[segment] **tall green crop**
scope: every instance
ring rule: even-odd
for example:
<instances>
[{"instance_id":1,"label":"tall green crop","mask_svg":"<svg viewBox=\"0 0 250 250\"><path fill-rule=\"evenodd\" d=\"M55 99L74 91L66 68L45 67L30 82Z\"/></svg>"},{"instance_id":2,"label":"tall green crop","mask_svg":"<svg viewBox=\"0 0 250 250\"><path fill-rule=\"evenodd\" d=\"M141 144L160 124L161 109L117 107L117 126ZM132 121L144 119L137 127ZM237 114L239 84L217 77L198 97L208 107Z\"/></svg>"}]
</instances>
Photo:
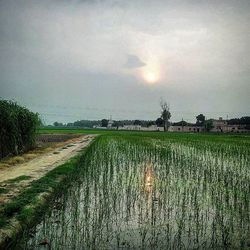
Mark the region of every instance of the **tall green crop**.
<instances>
[{"instance_id":1,"label":"tall green crop","mask_svg":"<svg viewBox=\"0 0 250 250\"><path fill-rule=\"evenodd\" d=\"M16 155L25 151L31 148L34 144L35 133L36 129L40 122L39 118L37 113L34 113L25 108L18 105L14 102L5 100L0 100L0 158L2 158L11 155Z\"/></svg>"}]
</instances>

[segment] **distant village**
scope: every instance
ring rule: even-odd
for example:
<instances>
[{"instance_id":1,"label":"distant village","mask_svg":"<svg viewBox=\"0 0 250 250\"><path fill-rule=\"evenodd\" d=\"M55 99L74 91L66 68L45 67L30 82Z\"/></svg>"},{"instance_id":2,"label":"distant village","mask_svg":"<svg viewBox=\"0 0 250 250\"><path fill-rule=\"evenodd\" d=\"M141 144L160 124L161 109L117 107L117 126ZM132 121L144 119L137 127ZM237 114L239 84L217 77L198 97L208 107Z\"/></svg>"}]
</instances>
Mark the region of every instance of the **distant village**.
<instances>
[{"instance_id":1,"label":"distant village","mask_svg":"<svg viewBox=\"0 0 250 250\"><path fill-rule=\"evenodd\" d=\"M192 124L182 120L182 121L174 123L170 123L168 130L170 132L193 132L197 133L202 132L233 133L237 133L250 132L250 117L244 117L237 119L226 120L221 117L217 119L210 119L204 122L197 120L197 124ZM146 131L164 131L164 127L160 124L152 124L146 125L140 124L140 120L134 120L134 124L124 125L119 125L119 122L113 121L111 117L109 120L103 119L101 125L94 125L93 128L100 129L110 129L123 130ZM245 124L241 123L245 121Z\"/></svg>"},{"instance_id":2,"label":"distant village","mask_svg":"<svg viewBox=\"0 0 250 250\"><path fill-rule=\"evenodd\" d=\"M227 119L223 119L221 116L217 119L208 119L202 114L196 115L196 123L189 123L183 120L176 122L170 122L171 113L169 111L167 106L164 106L162 110L162 115L155 120L113 120L111 115L109 119L95 120L79 120L72 123L62 124L64 123L54 122L53 126L58 127L82 128L86 128L88 129L92 128L97 129L119 130L142 131L158 131L181 132L188 132L197 133L204 132L227 133L245 133L250 132L250 116L246 116L239 118ZM165 113L165 119L163 118Z\"/></svg>"}]
</instances>

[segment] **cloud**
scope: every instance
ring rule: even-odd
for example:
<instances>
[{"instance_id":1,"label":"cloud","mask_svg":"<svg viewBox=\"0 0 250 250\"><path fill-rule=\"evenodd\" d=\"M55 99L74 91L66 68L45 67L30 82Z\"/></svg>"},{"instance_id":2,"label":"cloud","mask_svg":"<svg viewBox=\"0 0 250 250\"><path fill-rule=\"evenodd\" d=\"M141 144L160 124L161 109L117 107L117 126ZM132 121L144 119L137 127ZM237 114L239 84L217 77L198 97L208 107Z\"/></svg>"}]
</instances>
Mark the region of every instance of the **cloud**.
<instances>
[{"instance_id":1,"label":"cloud","mask_svg":"<svg viewBox=\"0 0 250 250\"><path fill-rule=\"evenodd\" d=\"M131 55L127 55L127 61L125 65L124 64L125 68L127 68L131 69L138 68L146 66L146 63L145 63L138 58L138 56L130 54Z\"/></svg>"},{"instance_id":2,"label":"cloud","mask_svg":"<svg viewBox=\"0 0 250 250\"><path fill-rule=\"evenodd\" d=\"M87 119L99 119L113 115L113 119L126 118L131 119L135 118L152 119L157 118L159 96L164 96L171 104L171 108L179 111L172 111L172 120L185 119L191 121L201 112L210 117L222 116L224 112L232 118L231 111L238 115L242 112L249 113L250 107L249 97L250 89L249 79L250 75L250 38L249 34L250 0L234 1L236 0L206 1L182 0L173 1L167 0L145 0L126 1L118 0L93 1L87 0L60 1L56 0L33 1L29 0L0 1L0 97L8 99L14 99L41 113L57 114L57 110L39 109L34 106L45 103L49 105L83 107L87 106L100 108L100 112L93 111L89 113L76 109L72 110L72 114L78 114L75 118L62 117L61 121L71 121L80 117ZM159 71L160 78L158 84L154 85L143 84L141 74L147 71ZM105 110L114 108L121 110L132 110L137 114L119 112L113 114ZM59 118L47 115L45 120L52 123ZM156 110L152 116L144 110ZM71 114L69 109L64 112Z\"/></svg>"}]
</instances>

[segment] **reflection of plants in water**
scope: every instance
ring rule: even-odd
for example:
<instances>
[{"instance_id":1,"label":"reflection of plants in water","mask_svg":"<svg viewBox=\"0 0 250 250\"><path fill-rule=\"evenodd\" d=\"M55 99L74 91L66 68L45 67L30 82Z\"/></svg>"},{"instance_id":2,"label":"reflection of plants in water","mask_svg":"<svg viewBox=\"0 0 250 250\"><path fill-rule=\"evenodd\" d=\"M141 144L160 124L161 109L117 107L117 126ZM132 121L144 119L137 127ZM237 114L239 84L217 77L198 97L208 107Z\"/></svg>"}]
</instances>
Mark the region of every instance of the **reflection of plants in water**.
<instances>
[{"instance_id":1,"label":"reflection of plants in water","mask_svg":"<svg viewBox=\"0 0 250 250\"><path fill-rule=\"evenodd\" d=\"M56 202L57 206L47 215L42 223L37 226L35 237L29 240L27 248L33 249L44 239L48 239L51 249L99 249L136 248L140 247L157 249L208 248L242 248L247 246L250 234L249 201L250 180L249 157L249 149L245 147L225 144L223 149L213 142L200 142L192 143L184 141L161 141L150 138L116 137L101 137L88 151L84 160L84 169L78 174L82 177L61 197ZM232 149L238 150L238 154L233 153Z\"/></svg>"}]
</instances>

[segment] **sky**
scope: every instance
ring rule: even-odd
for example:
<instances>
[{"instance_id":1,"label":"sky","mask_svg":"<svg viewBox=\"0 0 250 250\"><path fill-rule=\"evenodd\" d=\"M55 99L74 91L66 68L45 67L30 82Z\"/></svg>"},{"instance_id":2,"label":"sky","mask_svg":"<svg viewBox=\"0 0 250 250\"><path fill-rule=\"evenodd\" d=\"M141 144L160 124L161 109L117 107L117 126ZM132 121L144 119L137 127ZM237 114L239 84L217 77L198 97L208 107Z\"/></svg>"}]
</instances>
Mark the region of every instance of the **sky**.
<instances>
[{"instance_id":1,"label":"sky","mask_svg":"<svg viewBox=\"0 0 250 250\"><path fill-rule=\"evenodd\" d=\"M113 0L81 0L45 0L41 1L15 0L0 0L0 98L13 100L39 113L46 124L52 124L55 120L64 123L82 119L102 119L111 117L115 120L124 119L139 119L154 120L160 116L160 97L169 103L173 121L185 120L191 122L202 112L207 118L230 118L250 115L250 0L244 0L161 0L135 0L131 1Z\"/></svg>"}]
</instances>

